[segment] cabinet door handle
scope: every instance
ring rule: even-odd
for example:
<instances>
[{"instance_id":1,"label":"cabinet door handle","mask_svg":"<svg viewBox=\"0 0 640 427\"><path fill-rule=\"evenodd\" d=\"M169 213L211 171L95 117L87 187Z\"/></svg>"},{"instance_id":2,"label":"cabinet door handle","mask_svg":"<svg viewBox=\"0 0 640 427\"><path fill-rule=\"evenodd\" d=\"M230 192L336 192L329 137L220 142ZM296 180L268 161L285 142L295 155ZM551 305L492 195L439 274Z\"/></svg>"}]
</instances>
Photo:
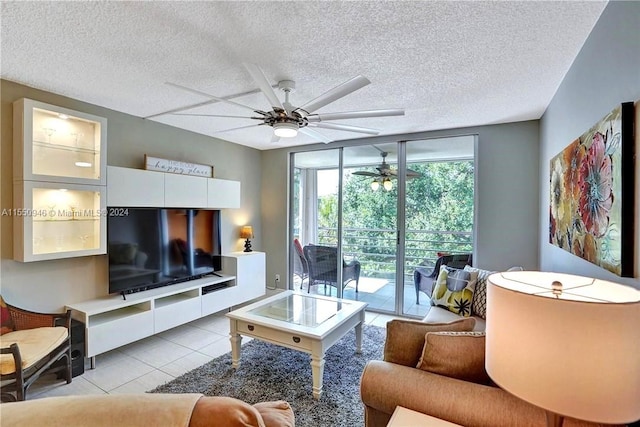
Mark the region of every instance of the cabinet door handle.
<instances>
[{"instance_id":1,"label":"cabinet door handle","mask_svg":"<svg viewBox=\"0 0 640 427\"><path fill-rule=\"evenodd\" d=\"M299 343L300 341L300 337L298 337L294 336L293 339L293 340L295 343Z\"/></svg>"},{"instance_id":2,"label":"cabinet door handle","mask_svg":"<svg viewBox=\"0 0 640 427\"><path fill-rule=\"evenodd\" d=\"M252 325L248 325L248 330L250 331L254 331L255 327Z\"/></svg>"}]
</instances>

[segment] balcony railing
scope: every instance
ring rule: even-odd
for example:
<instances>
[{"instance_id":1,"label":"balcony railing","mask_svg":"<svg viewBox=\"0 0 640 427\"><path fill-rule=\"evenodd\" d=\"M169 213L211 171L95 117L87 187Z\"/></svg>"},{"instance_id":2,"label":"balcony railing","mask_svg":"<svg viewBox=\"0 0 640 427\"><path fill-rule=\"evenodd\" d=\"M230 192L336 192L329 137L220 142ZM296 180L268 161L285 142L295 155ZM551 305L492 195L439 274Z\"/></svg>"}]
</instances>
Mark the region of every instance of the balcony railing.
<instances>
[{"instance_id":1,"label":"balcony railing","mask_svg":"<svg viewBox=\"0 0 640 427\"><path fill-rule=\"evenodd\" d=\"M343 255L348 259L352 258L361 261L361 274L366 277L385 278L391 280L395 280L396 256L396 231L391 229L343 228ZM407 230L405 240L405 263L404 272L406 277L405 282L412 281L414 268L420 264L433 268L440 252L456 254L473 252L473 237L472 232ZM337 242L337 228L320 227L318 231L318 244L335 246Z\"/></svg>"}]
</instances>

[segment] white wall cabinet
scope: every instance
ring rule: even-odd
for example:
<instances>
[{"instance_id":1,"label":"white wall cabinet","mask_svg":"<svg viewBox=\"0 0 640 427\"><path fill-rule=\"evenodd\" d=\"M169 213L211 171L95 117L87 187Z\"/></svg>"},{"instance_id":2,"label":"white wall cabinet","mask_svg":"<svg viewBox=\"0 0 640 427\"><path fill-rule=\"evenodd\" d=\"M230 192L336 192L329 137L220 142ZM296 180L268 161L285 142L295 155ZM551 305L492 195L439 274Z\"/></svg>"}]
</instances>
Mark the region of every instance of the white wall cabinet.
<instances>
[{"instance_id":1,"label":"white wall cabinet","mask_svg":"<svg viewBox=\"0 0 640 427\"><path fill-rule=\"evenodd\" d=\"M207 205L211 207L220 208L239 208L241 203L241 186L239 181L217 179L213 178L214 179L207 179Z\"/></svg>"},{"instance_id":2,"label":"white wall cabinet","mask_svg":"<svg viewBox=\"0 0 640 427\"><path fill-rule=\"evenodd\" d=\"M107 206L124 207L164 207L165 196L164 185L164 173L158 172L127 168L108 166L107 171L108 183Z\"/></svg>"},{"instance_id":3,"label":"white wall cabinet","mask_svg":"<svg viewBox=\"0 0 640 427\"><path fill-rule=\"evenodd\" d=\"M106 253L106 139L107 119L96 116L24 98L13 103L14 117L14 151L13 155L14 185L13 208L2 214L14 216L14 259L23 262L65 258L102 254Z\"/></svg>"},{"instance_id":4,"label":"white wall cabinet","mask_svg":"<svg viewBox=\"0 0 640 427\"><path fill-rule=\"evenodd\" d=\"M165 179L164 185L165 191L165 207L179 207L202 208L208 207L207 202L207 179L202 177L174 174L168 173L164 173Z\"/></svg>"},{"instance_id":5,"label":"white wall cabinet","mask_svg":"<svg viewBox=\"0 0 640 427\"><path fill-rule=\"evenodd\" d=\"M163 331L262 296L265 294L265 254L260 252L224 254L222 277L210 276L182 283L126 295L126 300L119 295L111 295L66 306L72 311L72 316L85 324L85 336L86 356L92 358L92 366L96 366L94 356Z\"/></svg>"},{"instance_id":6,"label":"white wall cabinet","mask_svg":"<svg viewBox=\"0 0 640 427\"><path fill-rule=\"evenodd\" d=\"M92 185L106 185L106 143L107 119L89 114L23 98L13 103L14 119L14 180L40 181Z\"/></svg>"},{"instance_id":7,"label":"white wall cabinet","mask_svg":"<svg viewBox=\"0 0 640 427\"><path fill-rule=\"evenodd\" d=\"M108 206L133 207L182 207L219 209L240 207L241 184L237 181L198 177L127 168L107 166L108 180Z\"/></svg>"}]
</instances>

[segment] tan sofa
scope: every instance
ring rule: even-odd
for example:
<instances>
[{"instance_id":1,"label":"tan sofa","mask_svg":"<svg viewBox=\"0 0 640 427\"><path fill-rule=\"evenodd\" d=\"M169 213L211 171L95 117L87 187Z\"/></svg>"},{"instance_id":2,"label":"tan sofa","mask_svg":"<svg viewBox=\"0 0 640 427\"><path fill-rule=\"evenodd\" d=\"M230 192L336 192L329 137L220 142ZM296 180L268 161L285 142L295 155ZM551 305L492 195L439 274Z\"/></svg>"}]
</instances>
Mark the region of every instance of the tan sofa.
<instances>
[{"instance_id":1,"label":"tan sofa","mask_svg":"<svg viewBox=\"0 0 640 427\"><path fill-rule=\"evenodd\" d=\"M201 427L214 426L237 427L294 427L295 423L293 411L286 401L266 402L250 405L240 400L227 397L206 397L201 394L136 394L134 395L100 395L53 397L0 405L0 424L4 427L46 426L51 427L104 427L120 426L135 427L160 426L167 427Z\"/></svg>"},{"instance_id":2,"label":"tan sofa","mask_svg":"<svg viewBox=\"0 0 640 427\"><path fill-rule=\"evenodd\" d=\"M387 323L387 338L385 344L384 361L371 361L366 365L361 380L361 399L365 406L365 427L385 427L396 407L401 406L467 427L541 427L546 425L546 416L543 410L520 399L493 385L489 385L490 379L484 384L458 379L416 368L422 361L423 349L426 335L453 335L439 332L445 330L472 331L474 320L468 319L462 325L460 321L448 325L427 325L422 322L414 321L395 320ZM563 427L596 426L594 424L567 419ZM484 371L483 360L480 367Z\"/></svg>"}]
</instances>

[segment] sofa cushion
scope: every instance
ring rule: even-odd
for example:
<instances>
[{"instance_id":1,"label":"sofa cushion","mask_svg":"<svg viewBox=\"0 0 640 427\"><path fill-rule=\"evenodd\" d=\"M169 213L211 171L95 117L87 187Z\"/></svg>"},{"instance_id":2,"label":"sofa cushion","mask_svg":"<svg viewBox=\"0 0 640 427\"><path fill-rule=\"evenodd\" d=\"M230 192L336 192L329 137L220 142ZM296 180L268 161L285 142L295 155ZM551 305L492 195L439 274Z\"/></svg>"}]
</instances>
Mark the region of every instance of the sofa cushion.
<instances>
[{"instance_id":1,"label":"sofa cushion","mask_svg":"<svg viewBox=\"0 0 640 427\"><path fill-rule=\"evenodd\" d=\"M69 333L65 327L41 327L37 328L15 331L0 336L0 347L5 348L10 346L11 344L16 343L20 351L20 355L22 359L22 368L26 369L42 359L66 340ZM0 371L2 375L9 374L15 372L15 366L14 359L12 354L2 354L0 357Z\"/></svg>"},{"instance_id":2,"label":"sofa cushion","mask_svg":"<svg viewBox=\"0 0 640 427\"><path fill-rule=\"evenodd\" d=\"M488 276L496 272L494 271L485 270L467 266L465 266L465 270L471 272L478 272L478 277L473 297L471 311L473 316L477 316L483 319L486 319L486 283Z\"/></svg>"},{"instance_id":3,"label":"sofa cushion","mask_svg":"<svg viewBox=\"0 0 640 427\"><path fill-rule=\"evenodd\" d=\"M462 318L458 317L457 322L429 324L418 321L395 319L387 323L387 332L384 349L384 360L388 362L415 367L420 358L424 344L424 337L427 332L450 331L469 331L473 330L475 323L475 319L471 318Z\"/></svg>"},{"instance_id":4,"label":"sofa cushion","mask_svg":"<svg viewBox=\"0 0 640 427\"><path fill-rule=\"evenodd\" d=\"M491 384L492 382L485 369L485 334L481 332L431 332L426 334L422 355L416 367L423 370L441 375L481 384Z\"/></svg>"},{"instance_id":5,"label":"sofa cushion","mask_svg":"<svg viewBox=\"0 0 640 427\"><path fill-rule=\"evenodd\" d=\"M447 309L462 316L467 317L471 316L471 305L478 275L477 272L470 272L463 269L457 269L442 265L432 295L432 302L436 305Z\"/></svg>"},{"instance_id":6,"label":"sofa cushion","mask_svg":"<svg viewBox=\"0 0 640 427\"><path fill-rule=\"evenodd\" d=\"M428 312L422 320L422 322L427 323L447 323L462 319L460 316L443 308L434 306L430 308ZM475 325L473 331L481 332L485 331L486 325L486 320L475 316L471 316L471 318L475 319Z\"/></svg>"},{"instance_id":7,"label":"sofa cushion","mask_svg":"<svg viewBox=\"0 0 640 427\"><path fill-rule=\"evenodd\" d=\"M0 335L10 332L14 331L14 326L13 321L11 317L9 309L4 301L0 295Z\"/></svg>"},{"instance_id":8,"label":"sofa cushion","mask_svg":"<svg viewBox=\"0 0 640 427\"><path fill-rule=\"evenodd\" d=\"M264 402L257 403L253 405L259 412L263 420L266 427L295 427L295 416L288 402L280 400L282 401Z\"/></svg>"}]
</instances>

